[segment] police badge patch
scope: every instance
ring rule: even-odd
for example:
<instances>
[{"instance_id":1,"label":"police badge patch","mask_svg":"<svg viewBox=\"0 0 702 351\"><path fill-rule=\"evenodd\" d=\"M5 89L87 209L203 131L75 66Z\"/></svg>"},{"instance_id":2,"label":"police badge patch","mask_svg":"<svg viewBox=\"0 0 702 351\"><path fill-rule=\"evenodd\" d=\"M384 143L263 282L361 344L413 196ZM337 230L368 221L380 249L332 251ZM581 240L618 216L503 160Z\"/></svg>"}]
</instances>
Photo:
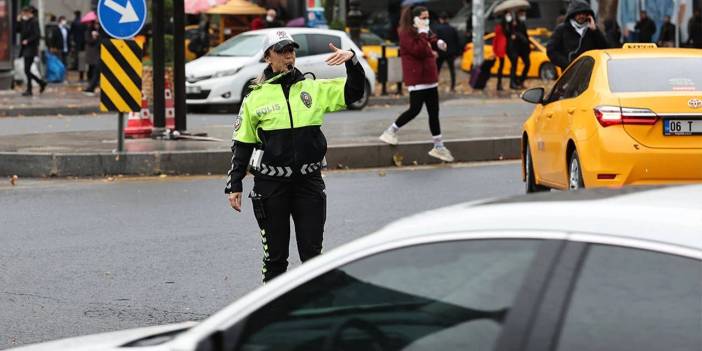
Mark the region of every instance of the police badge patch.
<instances>
[{"instance_id":1,"label":"police badge patch","mask_svg":"<svg viewBox=\"0 0 702 351\"><path fill-rule=\"evenodd\" d=\"M234 130L237 131L238 131L241 125L242 119L241 115L239 114L235 117L234 122Z\"/></svg>"},{"instance_id":2,"label":"police badge patch","mask_svg":"<svg viewBox=\"0 0 702 351\"><path fill-rule=\"evenodd\" d=\"M310 108L312 104L312 98L310 94L306 92L302 91L300 95L302 101L307 108Z\"/></svg>"}]
</instances>

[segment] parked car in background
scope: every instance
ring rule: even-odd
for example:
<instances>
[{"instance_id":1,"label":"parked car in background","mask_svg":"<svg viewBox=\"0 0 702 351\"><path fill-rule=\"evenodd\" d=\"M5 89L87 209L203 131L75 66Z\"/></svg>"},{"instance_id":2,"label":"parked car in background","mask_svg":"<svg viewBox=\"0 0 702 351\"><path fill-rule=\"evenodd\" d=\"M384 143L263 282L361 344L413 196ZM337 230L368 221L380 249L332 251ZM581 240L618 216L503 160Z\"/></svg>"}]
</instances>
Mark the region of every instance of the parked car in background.
<instances>
[{"instance_id":1,"label":"parked car in background","mask_svg":"<svg viewBox=\"0 0 702 351\"><path fill-rule=\"evenodd\" d=\"M186 104L190 106L224 105L237 106L248 92L249 87L266 66L263 56L263 38L268 31L280 30L280 27L246 32L231 38L214 48L207 54L186 64ZM345 65L329 66L323 61L331 54L328 44L332 43L338 48L355 51L365 71L366 77L364 97L350 106L351 109L362 109L366 105L375 85L375 73L363 57L362 50L355 45L345 33L341 31L312 28L285 28L300 46L296 51L296 67L304 73L311 72L316 79L342 77L346 76Z\"/></svg>"},{"instance_id":2,"label":"parked car in background","mask_svg":"<svg viewBox=\"0 0 702 351\"><path fill-rule=\"evenodd\" d=\"M551 63L547 55L546 46L539 41L548 36L549 32L542 28L537 29L529 29L528 33L530 41L530 66L527 77L530 78L538 78L546 80L555 80L561 73L560 68ZM473 55L473 44L470 43L465 46L461 62L461 69L467 72L471 72ZM484 57L488 58L494 56L492 44L495 34L491 33L484 36L485 45L484 48ZM503 75L509 77L511 66L511 60L506 55L503 70ZM492 66L491 74L496 75L500 66L496 64ZM524 63L519 59L517 67L517 72L521 72Z\"/></svg>"},{"instance_id":3,"label":"parked car in background","mask_svg":"<svg viewBox=\"0 0 702 351\"><path fill-rule=\"evenodd\" d=\"M697 183L702 182L702 68L702 51L693 49L679 49L655 48L655 44L627 44L621 49L593 50L586 52L571 64L547 95L542 87L523 92L522 99L537 105L522 127L522 144L523 176L527 192L536 192L550 189L576 189L586 187L608 187L630 185Z\"/></svg>"},{"instance_id":4,"label":"parked car in background","mask_svg":"<svg viewBox=\"0 0 702 351\"><path fill-rule=\"evenodd\" d=\"M535 350L578 351L658 350L699 351L702 347L702 246L699 236L702 225L702 185L664 188L633 188L533 195L461 204L413 216L315 258L269 282L198 324L188 323L82 337L29 346L16 351L112 350L193 351L237 350L327 351L336 350Z\"/></svg>"}]
</instances>

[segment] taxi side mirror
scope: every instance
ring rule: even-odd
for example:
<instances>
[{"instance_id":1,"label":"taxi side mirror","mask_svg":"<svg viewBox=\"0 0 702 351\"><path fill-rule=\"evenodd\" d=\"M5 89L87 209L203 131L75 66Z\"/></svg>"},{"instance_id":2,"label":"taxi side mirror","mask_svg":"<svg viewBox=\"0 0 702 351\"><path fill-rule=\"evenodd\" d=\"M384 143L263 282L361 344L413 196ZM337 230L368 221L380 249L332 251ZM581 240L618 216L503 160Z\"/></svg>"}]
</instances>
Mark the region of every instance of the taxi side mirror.
<instances>
[{"instance_id":1,"label":"taxi side mirror","mask_svg":"<svg viewBox=\"0 0 702 351\"><path fill-rule=\"evenodd\" d=\"M527 102L535 104L539 104L543 103L543 100L545 92L544 88L540 87L536 88L528 89L521 94L521 99Z\"/></svg>"}]
</instances>

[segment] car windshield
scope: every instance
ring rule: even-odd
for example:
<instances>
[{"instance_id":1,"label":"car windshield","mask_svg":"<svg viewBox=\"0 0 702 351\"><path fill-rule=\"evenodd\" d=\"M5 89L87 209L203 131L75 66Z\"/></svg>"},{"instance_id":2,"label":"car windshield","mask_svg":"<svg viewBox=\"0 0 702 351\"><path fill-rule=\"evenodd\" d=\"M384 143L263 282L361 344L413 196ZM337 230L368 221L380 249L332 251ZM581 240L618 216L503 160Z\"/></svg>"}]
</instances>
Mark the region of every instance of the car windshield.
<instances>
[{"instance_id":1,"label":"car windshield","mask_svg":"<svg viewBox=\"0 0 702 351\"><path fill-rule=\"evenodd\" d=\"M615 59L608 61L608 77L610 89L613 93L636 92L660 92L683 91L702 91L702 58L694 57L681 57L665 58L657 57L655 58Z\"/></svg>"},{"instance_id":2,"label":"car windshield","mask_svg":"<svg viewBox=\"0 0 702 351\"><path fill-rule=\"evenodd\" d=\"M263 35L239 35L224 42L210 51L206 56L243 56L247 57L255 55L259 50L260 52L263 39Z\"/></svg>"}]
</instances>

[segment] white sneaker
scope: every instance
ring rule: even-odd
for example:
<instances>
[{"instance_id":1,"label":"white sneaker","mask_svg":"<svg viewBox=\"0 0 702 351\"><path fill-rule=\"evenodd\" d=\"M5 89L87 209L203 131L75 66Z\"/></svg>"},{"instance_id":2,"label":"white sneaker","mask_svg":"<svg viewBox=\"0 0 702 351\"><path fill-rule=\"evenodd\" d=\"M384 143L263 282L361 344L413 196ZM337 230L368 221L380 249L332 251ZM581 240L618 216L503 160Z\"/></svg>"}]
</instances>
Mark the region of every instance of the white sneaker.
<instances>
[{"instance_id":1,"label":"white sneaker","mask_svg":"<svg viewBox=\"0 0 702 351\"><path fill-rule=\"evenodd\" d=\"M427 153L431 156L439 159L446 162L453 162L454 158L449 150L445 147L434 147Z\"/></svg>"},{"instance_id":2,"label":"white sneaker","mask_svg":"<svg viewBox=\"0 0 702 351\"><path fill-rule=\"evenodd\" d=\"M378 138L382 141L388 144L395 145L397 145L399 142L397 135L397 133L386 130L381 134L382 135Z\"/></svg>"}]
</instances>

